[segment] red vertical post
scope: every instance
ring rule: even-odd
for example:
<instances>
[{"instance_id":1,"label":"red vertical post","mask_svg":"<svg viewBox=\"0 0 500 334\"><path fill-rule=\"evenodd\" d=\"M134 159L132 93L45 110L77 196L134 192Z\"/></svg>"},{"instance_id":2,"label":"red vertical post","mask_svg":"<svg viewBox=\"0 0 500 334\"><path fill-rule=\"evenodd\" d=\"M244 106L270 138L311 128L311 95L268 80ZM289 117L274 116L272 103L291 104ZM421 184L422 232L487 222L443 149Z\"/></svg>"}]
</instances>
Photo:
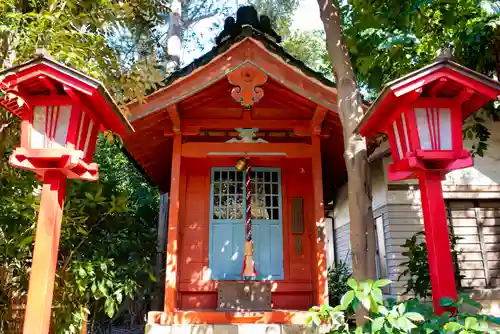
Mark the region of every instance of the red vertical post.
<instances>
[{"instance_id":1,"label":"red vertical post","mask_svg":"<svg viewBox=\"0 0 500 334\"><path fill-rule=\"evenodd\" d=\"M26 311L24 323L23 333L27 334L38 333L49 333L51 318L51 310L58 253L59 242L63 208L65 194L66 176L57 171L50 171L45 174L41 197L40 210L36 228L36 234L32 265L29 286Z\"/></svg>"},{"instance_id":2,"label":"red vertical post","mask_svg":"<svg viewBox=\"0 0 500 334\"><path fill-rule=\"evenodd\" d=\"M420 186L421 198L424 221L425 232L432 289L432 295L434 310L438 315L451 310L438 305L441 299L447 297L457 299L456 287L453 262L450 248L448 226L441 182L441 173L434 171L424 171L418 174Z\"/></svg>"},{"instance_id":3,"label":"red vertical post","mask_svg":"<svg viewBox=\"0 0 500 334\"><path fill-rule=\"evenodd\" d=\"M170 194L170 202L168 224L168 231L167 254L166 262L165 285L164 316L167 323L172 323L175 310L178 308L178 288L177 284L178 268L178 258L180 246L179 226L180 188L182 149L182 138L181 134L175 134L173 140L173 145Z\"/></svg>"},{"instance_id":4,"label":"red vertical post","mask_svg":"<svg viewBox=\"0 0 500 334\"><path fill-rule=\"evenodd\" d=\"M315 277L313 279L313 286L315 291L314 300L315 305L320 305L328 303L327 265L326 260L326 245L325 240L326 236L324 214L323 186L322 181L322 173L321 154L320 137L316 135L311 136L312 142L312 157L311 161L312 165L312 172L314 195L314 210L315 224L313 233L315 245L315 257L313 260Z\"/></svg>"}]
</instances>

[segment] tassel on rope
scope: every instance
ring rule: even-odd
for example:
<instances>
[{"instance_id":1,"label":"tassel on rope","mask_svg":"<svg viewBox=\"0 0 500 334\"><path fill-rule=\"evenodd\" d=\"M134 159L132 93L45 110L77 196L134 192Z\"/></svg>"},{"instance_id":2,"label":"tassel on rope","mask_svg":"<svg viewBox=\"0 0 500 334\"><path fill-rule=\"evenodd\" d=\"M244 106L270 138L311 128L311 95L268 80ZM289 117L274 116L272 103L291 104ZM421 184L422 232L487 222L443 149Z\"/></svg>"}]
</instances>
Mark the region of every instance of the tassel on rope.
<instances>
[{"instance_id":1,"label":"tassel on rope","mask_svg":"<svg viewBox=\"0 0 500 334\"><path fill-rule=\"evenodd\" d=\"M251 176L251 167L248 163L246 171L246 208L245 231L245 241L244 254L242 276L245 277L256 277L257 275L253 258L253 248L251 218L252 220L252 200L253 186Z\"/></svg>"}]
</instances>

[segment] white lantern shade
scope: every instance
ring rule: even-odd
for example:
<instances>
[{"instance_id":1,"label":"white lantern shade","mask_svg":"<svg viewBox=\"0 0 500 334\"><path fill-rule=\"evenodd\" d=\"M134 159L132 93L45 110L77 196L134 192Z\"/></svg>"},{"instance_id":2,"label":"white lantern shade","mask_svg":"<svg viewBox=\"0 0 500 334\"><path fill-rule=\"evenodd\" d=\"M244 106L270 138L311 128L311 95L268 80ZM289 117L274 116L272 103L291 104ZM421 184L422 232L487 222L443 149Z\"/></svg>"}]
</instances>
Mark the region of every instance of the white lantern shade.
<instances>
[{"instance_id":1,"label":"white lantern shade","mask_svg":"<svg viewBox=\"0 0 500 334\"><path fill-rule=\"evenodd\" d=\"M429 151L435 151L452 150L452 129L451 110L448 108L414 108L421 149Z\"/></svg>"},{"instance_id":2,"label":"white lantern shade","mask_svg":"<svg viewBox=\"0 0 500 334\"><path fill-rule=\"evenodd\" d=\"M61 106L55 105L57 106L35 106L33 109L33 117L32 130L30 136L30 147L34 149L38 149L61 148L66 147L66 142L68 131L71 114L72 106L68 105Z\"/></svg>"},{"instance_id":3,"label":"white lantern shade","mask_svg":"<svg viewBox=\"0 0 500 334\"><path fill-rule=\"evenodd\" d=\"M80 158L87 161L91 161L96 138L98 130L98 126L88 113L83 112L71 105L52 105L44 106L34 106L33 109L31 130L29 136L29 145L31 149L56 149L69 148L80 152ZM69 133L75 131L77 133Z\"/></svg>"}]
</instances>

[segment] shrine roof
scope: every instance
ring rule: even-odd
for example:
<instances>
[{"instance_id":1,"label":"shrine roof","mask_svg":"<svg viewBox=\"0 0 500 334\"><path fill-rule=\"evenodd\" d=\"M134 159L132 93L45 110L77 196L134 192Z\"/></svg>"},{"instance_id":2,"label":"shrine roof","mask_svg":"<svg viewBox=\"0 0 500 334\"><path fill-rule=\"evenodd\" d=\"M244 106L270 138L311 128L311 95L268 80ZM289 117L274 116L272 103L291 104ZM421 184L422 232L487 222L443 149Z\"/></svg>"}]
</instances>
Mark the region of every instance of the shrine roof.
<instances>
[{"instance_id":1,"label":"shrine roof","mask_svg":"<svg viewBox=\"0 0 500 334\"><path fill-rule=\"evenodd\" d=\"M297 68L305 75L318 80L327 86L336 87L334 82L324 77L324 75L308 67L305 63L286 52L283 47L271 39L269 35L260 31L249 25L244 25L242 28L240 33L235 36L229 36L219 44L214 46L211 50L182 68L174 72L162 82L167 86L173 83L178 79L191 74L196 69L211 62L216 57L224 53L229 50L231 46L249 37L260 41L265 46L267 50L283 59L289 64Z\"/></svg>"},{"instance_id":2,"label":"shrine roof","mask_svg":"<svg viewBox=\"0 0 500 334\"><path fill-rule=\"evenodd\" d=\"M285 51L283 47L277 43L282 40L271 27L267 17L263 15L258 18L242 18L238 16L236 21L231 17L227 17L224 29L216 39L216 45L209 51L182 68L175 71L162 81L163 85L150 91L142 103L136 100L129 102L128 106L131 113L129 120L133 121L165 108L169 104L176 103L200 92L224 77L246 62L250 62L271 77L278 81L290 90L332 110L336 107L336 84ZM273 73L279 67L287 71L291 68L305 80L319 88L320 92L316 89L309 87L305 89L300 84L296 86L294 81L280 76L283 72ZM268 58L270 55L280 60L265 68L271 59L262 60L266 55L258 50L264 50ZM205 77L210 76L210 80L202 78L195 83L186 83L194 77L200 76L202 72ZM178 89L179 86L190 87L189 91L185 89ZM256 52L242 51L246 47ZM245 44L248 41L254 45ZM256 10L250 7L251 12ZM266 26L263 22L268 22Z\"/></svg>"},{"instance_id":3,"label":"shrine roof","mask_svg":"<svg viewBox=\"0 0 500 334\"><path fill-rule=\"evenodd\" d=\"M81 99L88 103L90 107L96 111L104 110L110 112L100 113L101 121L106 128L123 135L133 132L133 128L103 84L99 81L83 73L65 65L55 61L48 56L43 54L37 54L36 57L24 63L19 64L0 72L0 83L5 91L10 92L22 98L25 95L48 95L52 90L59 94L64 94L66 89L69 88L81 95ZM8 110L20 118L26 105L18 105L16 100L7 98L0 96L0 104Z\"/></svg>"}]
</instances>

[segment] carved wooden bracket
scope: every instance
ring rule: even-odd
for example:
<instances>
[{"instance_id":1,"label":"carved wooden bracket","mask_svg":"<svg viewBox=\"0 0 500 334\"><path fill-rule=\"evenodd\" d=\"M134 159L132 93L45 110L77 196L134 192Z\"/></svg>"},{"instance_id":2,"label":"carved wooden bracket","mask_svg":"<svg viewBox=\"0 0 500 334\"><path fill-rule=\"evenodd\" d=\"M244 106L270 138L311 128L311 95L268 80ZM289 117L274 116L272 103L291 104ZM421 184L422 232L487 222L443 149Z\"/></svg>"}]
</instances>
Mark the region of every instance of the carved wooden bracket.
<instances>
[{"instance_id":1,"label":"carved wooden bracket","mask_svg":"<svg viewBox=\"0 0 500 334\"><path fill-rule=\"evenodd\" d=\"M259 101L264 95L264 91L260 86L267 82L267 75L252 64L247 63L234 71L228 74L227 77L230 84L237 86L231 90L231 95L236 101L241 103L243 107L248 108Z\"/></svg>"}]
</instances>

